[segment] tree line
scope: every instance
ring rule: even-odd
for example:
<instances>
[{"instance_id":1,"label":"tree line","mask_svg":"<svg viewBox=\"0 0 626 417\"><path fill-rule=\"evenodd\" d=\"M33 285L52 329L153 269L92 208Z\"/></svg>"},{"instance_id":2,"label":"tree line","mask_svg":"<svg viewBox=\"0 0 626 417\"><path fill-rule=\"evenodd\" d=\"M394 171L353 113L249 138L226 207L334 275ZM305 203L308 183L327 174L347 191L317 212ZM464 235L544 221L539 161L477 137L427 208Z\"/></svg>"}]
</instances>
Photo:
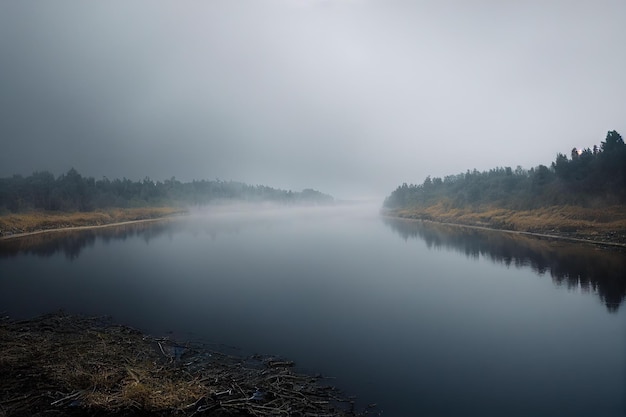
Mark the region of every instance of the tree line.
<instances>
[{"instance_id":1,"label":"tree line","mask_svg":"<svg viewBox=\"0 0 626 417\"><path fill-rule=\"evenodd\" d=\"M554 205L576 205L588 207L626 203L626 145L620 134L614 130L608 132L606 138L599 147L580 149L573 148L568 155L558 153L554 162L549 166L541 165L527 170L519 166L515 169L508 167L500 167L480 172L476 170L440 178L427 177L421 185L403 183L387 197L383 206L389 209L430 206L441 202L452 208L456 208L486 204L513 209L529 209Z\"/></svg>"},{"instance_id":2,"label":"tree line","mask_svg":"<svg viewBox=\"0 0 626 417\"><path fill-rule=\"evenodd\" d=\"M20 212L32 210L61 211L91 211L104 208L120 208L177 205L204 205L223 200L255 202L272 202L288 204L327 204L333 201L332 197L310 188L299 192L276 189L261 185L252 186L241 182L216 180L196 180L189 182L182 182L173 178L163 181L154 181L147 177L140 181L132 181L126 178L111 180L105 177L99 180L89 177L85 177L72 168L68 172L56 177L48 171L36 172L29 176L13 175L12 177L0 178L0 212Z\"/></svg>"}]
</instances>

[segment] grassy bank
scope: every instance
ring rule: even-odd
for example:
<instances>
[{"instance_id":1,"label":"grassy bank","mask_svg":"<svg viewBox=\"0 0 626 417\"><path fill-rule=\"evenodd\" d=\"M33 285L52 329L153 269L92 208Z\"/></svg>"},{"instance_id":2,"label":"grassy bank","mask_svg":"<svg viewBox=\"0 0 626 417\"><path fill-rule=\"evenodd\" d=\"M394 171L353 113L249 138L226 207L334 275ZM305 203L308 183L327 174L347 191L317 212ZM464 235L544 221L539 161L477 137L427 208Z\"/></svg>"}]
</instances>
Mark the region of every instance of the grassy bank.
<instances>
[{"instance_id":1,"label":"grassy bank","mask_svg":"<svg viewBox=\"0 0 626 417\"><path fill-rule=\"evenodd\" d=\"M613 206L600 209L574 206L552 206L529 210L514 210L488 206L456 208L442 203L438 203L430 206L406 209L389 210L386 214L403 218L426 220L447 223L549 235L575 239L580 239L603 243L615 243L626 244L626 206Z\"/></svg>"},{"instance_id":2,"label":"grassy bank","mask_svg":"<svg viewBox=\"0 0 626 417\"><path fill-rule=\"evenodd\" d=\"M89 212L53 212L35 211L0 215L0 238L4 238L41 231L79 227L101 226L132 221L155 219L185 213L183 209L171 207L148 207L146 208L116 208L100 210Z\"/></svg>"}]
</instances>

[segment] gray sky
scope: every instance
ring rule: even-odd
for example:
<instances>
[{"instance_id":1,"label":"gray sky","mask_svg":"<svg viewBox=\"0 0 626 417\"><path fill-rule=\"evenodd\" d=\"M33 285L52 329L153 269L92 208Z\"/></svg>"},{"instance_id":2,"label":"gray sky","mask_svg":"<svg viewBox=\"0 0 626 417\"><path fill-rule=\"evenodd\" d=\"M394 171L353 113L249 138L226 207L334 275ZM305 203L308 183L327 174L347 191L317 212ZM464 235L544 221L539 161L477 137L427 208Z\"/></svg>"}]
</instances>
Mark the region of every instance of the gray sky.
<instances>
[{"instance_id":1,"label":"gray sky","mask_svg":"<svg viewBox=\"0 0 626 417\"><path fill-rule=\"evenodd\" d=\"M515 1L479 0L426 1L412 0L307 0L103 1L97 2L4 0L0 4L0 176L46 169L58 175L73 167L87 176L192 180L222 178L297 190L312 187L341 198L382 197L403 182L421 183L427 175L442 176L474 169L521 165L527 168L553 161L557 153L598 143L614 128L626 137L626 1L545 0Z\"/></svg>"}]
</instances>

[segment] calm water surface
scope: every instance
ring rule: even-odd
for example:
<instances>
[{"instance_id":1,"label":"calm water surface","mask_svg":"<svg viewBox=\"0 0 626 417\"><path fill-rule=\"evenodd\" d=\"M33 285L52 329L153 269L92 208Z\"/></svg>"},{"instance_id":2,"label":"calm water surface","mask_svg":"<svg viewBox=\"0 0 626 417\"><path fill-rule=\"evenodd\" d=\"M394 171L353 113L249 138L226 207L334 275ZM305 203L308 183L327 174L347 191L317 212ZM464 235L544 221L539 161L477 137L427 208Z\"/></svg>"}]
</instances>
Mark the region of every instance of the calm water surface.
<instances>
[{"instance_id":1,"label":"calm water surface","mask_svg":"<svg viewBox=\"0 0 626 417\"><path fill-rule=\"evenodd\" d=\"M18 319L58 310L93 315L112 315L115 320L157 335L173 332L174 337L238 346L242 353L276 354L296 361L302 370L336 377L334 383L389 416L626 416L626 312L622 303L626 293L626 254L583 246L380 218L375 210L348 209L216 210L181 220L76 233L50 234L32 238L0 243L0 311Z\"/></svg>"}]
</instances>

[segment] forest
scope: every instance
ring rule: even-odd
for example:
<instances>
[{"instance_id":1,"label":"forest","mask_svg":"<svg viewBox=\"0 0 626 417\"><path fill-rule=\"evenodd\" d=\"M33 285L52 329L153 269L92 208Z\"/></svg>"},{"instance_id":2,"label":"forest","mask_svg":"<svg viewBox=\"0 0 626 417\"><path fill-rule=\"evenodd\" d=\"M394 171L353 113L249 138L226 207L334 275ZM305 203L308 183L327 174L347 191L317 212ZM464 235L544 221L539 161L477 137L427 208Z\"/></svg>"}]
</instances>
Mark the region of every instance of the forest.
<instances>
[{"instance_id":1,"label":"forest","mask_svg":"<svg viewBox=\"0 0 626 417\"><path fill-rule=\"evenodd\" d=\"M273 202L283 204L327 204L333 202L333 197L312 189L306 189L300 192L287 191L260 185L254 186L239 182L216 180L196 180L189 182L182 182L173 178L163 181L154 181L147 177L140 181L132 181L126 178L111 180L105 177L99 180L89 177L85 177L72 168L68 172L57 177L48 171L36 172L26 177L16 175L0 179L0 213L15 213L36 210L72 212L85 212L107 208L121 208L204 205L222 201Z\"/></svg>"},{"instance_id":2,"label":"forest","mask_svg":"<svg viewBox=\"0 0 626 417\"><path fill-rule=\"evenodd\" d=\"M626 145L620 134L614 130L608 132L604 141L592 148L580 149L573 148L568 156L559 152L550 166L540 165L529 170L522 168L501 167L481 172L475 170L439 178L427 177L422 184L402 184L384 200L384 209L395 209L426 207L439 203L451 209L489 205L514 210L527 210L550 206L565 205L598 208L614 205L626 204Z\"/></svg>"}]
</instances>

